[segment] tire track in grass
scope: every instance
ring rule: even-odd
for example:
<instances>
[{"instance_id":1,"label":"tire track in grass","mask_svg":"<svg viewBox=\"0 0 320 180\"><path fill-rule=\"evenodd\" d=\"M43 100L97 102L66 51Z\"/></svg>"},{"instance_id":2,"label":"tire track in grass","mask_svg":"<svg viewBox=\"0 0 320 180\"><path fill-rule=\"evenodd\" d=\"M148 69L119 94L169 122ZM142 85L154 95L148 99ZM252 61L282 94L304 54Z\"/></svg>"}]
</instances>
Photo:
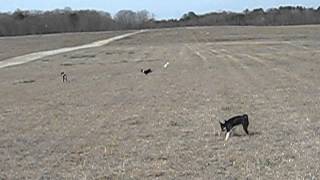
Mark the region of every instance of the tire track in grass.
<instances>
[{"instance_id":1,"label":"tire track in grass","mask_svg":"<svg viewBox=\"0 0 320 180\"><path fill-rule=\"evenodd\" d=\"M274 87L277 93L278 95L278 93L283 94L277 98L276 100L278 101L280 97L287 97L282 101L287 103L285 103L286 108L281 111L282 112L292 111L296 111L297 107L296 106L292 106L291 104L295 104L294 99L298 99L305 100L309 97L308 96L302 92L305 92L309 90L309 88L313 88L314 90L314 86L307 79L303 79L295 73L286 71L286 70L281 68L277 66L276 62L271 62L270 60L266 60L264 61L260 58L253 55L246 55L244 56L249 58L247 59L253 60L258 63L262 65L263 69L269 70L274 73L269 73L269 76L274 77L274 79L281 83L277 86ZM306 118L307 115L304 113L302 113L301 118ZM294 98L289 98L291 93L292 94ZM302 91L298 90L302 88ZM275 86L271 84L270 86ZM263 61L264 63L260 62Z\"/></svg>"},{"instance_id":2,"label":"tire track in grass","mask_svg":"<svg viewBox=\"0 0 320 180\"><path fill-rule=\"evenodd\" d=\"M244 64L242 60L233 55L229 50L222 48L222 50L214 50L215 53L218 52L220 56L216 56L217 62L220 64L214 64L219 67L217 74L225 74L224 85L219 87L222 91L227 93L220 97L218 101L225 106L231 106L231 110L224 112L227 117L235 113L247 112L253 120L251 127L253 127L257 124L266 124L261 118L259 122L255 122L255 120L263 112L259 111L255 108L255 104L260 103L267 99L266 94L262 94L265 90L259 87L263 87L263 83L260 82L263 77L256 74L255 75L256 69L251 69ZM233 147L230 147L224 150L225 152L222 153L217 157L219 162L228 159L228 154L241 146L242 145L237 144ZM264 136L259 136L257 141L252 140L251 142L254 144L262 145L260 140L264 140ZM219 148L219 144L212 146ZM255 150L251 150L252 153L258 152ZM227 167L228 170L234 167ZM247 169L251 171L252 167ZM268 102L266 105L270 105ZM246 142L242 143L246 145ZM207 52L211 52L210 50ZM211 174L207 172L205 173ZM225 86L226 88L222 87Z\"/></svg>"},{"instance_id":3,"label":"tire track in grass","mask_svg":"<svg viewBox=\"0 0 320 180\"><path fill-rule=\"evenodd\" d=\"M287 44L293 47L294 47L305 50L309 50L311 49L302 45L298 45L298 44L291 41L288 41Z\"/></svg>"},{"instance_id":4,"label":"tire track in grass","mask_svg":"<svg viewBox=\"0 0 320 180\"><path fill-rule=\"evenodd\" d=\"M254 79L254 81L251 81L249 85L249 89L255 89L259 91L253 91L261 94L260 99L269 101L263 106L267 106L267 109L273 109L273 107L279 105L281 107L280 111L284 113L284 117L287 117L288 109L290 112L290 101L287 102L289 96L288 93L294 95L296 92L277 91L275 95L272 91L268 91L268 94L264 91L263 87L267 87L272 88L276 86L274 82L278 82L277 84L287 84L286 79L281 78L279 79L271 77L273 76L268 76L269 72L267 67L271 67L271 65L267 63L260 59L253 58L249 60L255 59L254 63L255 62L260 65L253 67L261 67L261 69L254 68L250 68L246 70L249 76L244 76L239 72L239 68L235 68L239 65L237 64L242 62L249 61L241 58L237 60L234 60L238 58L230 54L225 57L230 58L234 61L221 61L224 62L230 62L234 63L233 71L234 69L234 76L239 78L241 82L245 82L247 80L242 78L248 78L250 77ZM275 111L271 113L268 112L268 116L273 119L279 119L279 115ZM285 132L296 126L291 126L287 127L287 125L280 122L277 123L282 126L280 127L284 127ZM261 145L270 151L269 145L273 142L268 141ZM272 127L274 123L267 122L269 123L264 122L264 128L270 126ZM292 154L294 154L292 147L289 145L286 149ZM276 102L269 98L270 95L276 97ZM279 156L280 151L275 151L275 156ZM283 72L276 70L271 70L273 71L283 74ZM283 168L290 166L290 164L286 164ZM260 110L259 114L266 113ZM229 51L223 50L224 53L227 53ZM285 108L282 108L283 104L285 104ZM279 171L275 171L274 173L279 173ZM289 138L295 138L294 136ZM229 70L227 73L231 72ZM253 86L257 86L253 88ZM306 126L303 127L306 128ZM231 53L234 54L236 53ZM274 138L269 138L272 139ZM264 173L266 172L261 172Z\"/></svg>"},{"instance_id":5,"label":"tire track in grass","mask_svg":"<svg viewBox=\"0 0 320 180\"><path fill-rule=\"evenodd\" d=\"M296 59L298 58L288 56L279 60L279 58L275 58L272 56L262 55L264 56L256 55L264 59L268 59L269 63L276 67L272 70L279 72L283 76L282 78L288 81L283 83L286 84L291 83L287 86L291 86L295 88L296 94L289 99L292 103L297 105L292 106L296 108L299 107L296 112L300 112L302 119L309 119L307 116L312 115L312 111L316 111L319 106L319 98L312 98L313 95L317 97L320 95L320 91L318 77L320 75L312 73L306 76L302 75L308 71L310 71L310 67L314 68L319 65L310 62L306 62L301 59ZM277 65L277 60L286 65L288 66L282 66L282 68ZM313 104L312 108L304 105L306 104ZM297 104L294 99L299 99L299 103ZM308 127L308 129L312 129L312 127ZM301 109L305 109L302 112ZM293 66L292 68L289 66ZM307 125L309 124L304 124Z\"/></svg>"},{"instance_id":6,"label":"tire track in grass","mask_svg":"<svg viewBox=\"0 0 320 180\"><path fill-rule=\"evenodd\" d=\"M267 120L264 127L272 127L272 129L268 129L264 131L271 131L275 133L275 135L268 133L269 134L268 138L263 138L260 144L263 148L261 153L257 152L256 156L264 158L263 153L270 153L269 158L286 158L284 156L283 150L287 151L288 155L292 154L299 157L297 163L301 162L300 154L295 153L294 148L287 142L298 137L294 135L290 135L291 130L296 127L295 123L287 124L291 119L303 117L297 113L295 107L289 107L295 105L295 101L289 96L297 96L296 100L302 99L300 98L298 89L289 90L291 86L295 87L295 81L302 77L290 77L290 72L282 72L287 70L277 68L277 63L267 61L258 57L255 58L256 54L252 54L248 53L251 57L239 54L231 53L221 57L230 59L232 61L220 61L232 64L226 64L221 67L226 67L233 64L233 67L226 71L222 71L221 73L226 74L233 77L225 77L233 80L237 79L241 82L245 82L238 76L244 75L239 70L241 65L237 64L247 62L254 63L253 66L248 68L247 72L250 73L255 80L249 84L248 89L252 89L252 85L256 85L255 89L262 95L263 99L267 99L267 102L262 105L267 111L260 109L258 112L264 116L263 120ZM272 171L259 170L259 174L274 174L282 177L286 176L287 168L292 166L290 163L280 162L281 168L280 169L272 169ZM284 141L285 147L281 146L274 149L274 140ZM300 79L298 88L304 87ZM301 126L301 130L305 130L309 127ZM251 172L255 170L255 166L251 166ZM230 90L231 94L238 94L232 92L238 92ZM222 50L222 53L229 53L225 50ZM216 56L218 51L213 51ZM279 91L276 89L280 84ZM273 110L270 114L269 110ZM285 120L280 122L277 120Z\"/></svg>"},{"instance_id":7,"label":"tire track in grass","mask_svg":"<svg viewBox=\"0 0 320 180\"><path fill-rule=\"evenodd\" d=\"M261 67L266 67L263 69L267 69L272 71L276 73L277 74L281 74L282 78L291 78L292 81L297 81L304 84L304 86L309 85L311 84L309 83L307 83L306 80L302 79L302 78L295 74L292 75L292 73L288 72L285 70L280 68L275 65L271 64L271 62L262 59L253 55L242 53L237 53L238 54L235 56L230 54L236 54L228 51L228 50L222 48L220 51L220 55L221 54L229 59L233 60L236 63L244 69L248 69L250 68L240 62L244 62L248 61L244 59L247 59L252 60L257 63L261 65ZM213 50L214 53L217 54L217 52L220 50ZM208 49L212 52L212 49ZM283 80L281 83L285 83ZM255 78L254 74L252 77ZM236 58L239 57L241 58Z\"/></svg>"},{"instance_id":8,"label":"tire track in grass","mask_svg":"<svg viewBox=\"0 0 320 180\"><path fill-rule=\"evenodd\" d=\"M319 109L319 98L314 98L315 96L319 96L320 92L319 91L318 84L313 82L318 78L313 76L309 77L305 77L300 73L307 71L311 67L318 66L316 63L308 61L292 56L292 53L288 52L288 54L280 54L280 56L287 55L283 58L279 59L278 56L265 54L261 55L257 54L258 58L264 59L269 62L269 65L276 67L275 70L283 75L288 81L283 83L288 85L288 87L292 86L296 88L294 91L287 91L288 101L288 105L291 106L292 113L287 111L289 114L284 118L288 124L288 118L292 120L289 125L284 123L285 127L289 127L293 128L299 135L292 135L290 138L296 142L290 144L290 151L295 150L293 154L299 156L297 159L297 163L304 162L307 156L315 156L310 150L305 153L303 149L307 147L309 149L308 144L313 146L314 142L313 134L315 127L318 123L314 120L318 118L315 112ZM279 67L279 61L286 66ZM291 69L292 63L296 63L294 64L295 69ZM301 120L307 123L300 123ZM309 118L315 118L313 121ZM306 54L306 59L308 56ZM287 110L290 108L288 106Z\"/></svg>"},{"instance_id":9,"label":"tire track in grass","mask_svg":"<svg viewBox=\"0 0 320 180\"><path fill-rule=\"evenodd\" d=\"M206 57L199 52L201 51L196 50L196 49L191 47L190 45L186 45L187 48L192 52L194 52L192 53L199 57L199 59L200 59L205 63L209 62L208 61Z\"/></svg>"},{"instance_id":10,"label":"tire track in grass","mask_svg":"<svg viewBox=\"0 0 320 180\"><path fill-rule=\"evenodd\" d=\"M257 71L254 69L250 67L245 66L245 68L243 68L246 72L248 75L250 83L257 84L252 88L256 88L255 92L260 92L260 94L262 94L264 98L262 99L269 99L269 97L265 96L263 91L256 87L263 87L263 89L269 87L277 86L279 85L283 86L286 82L284 78L286 78L281 71L274 70L272 67L268 66L268 64L262 60L261 59L253 58L256 63L261 65L256 65L253 67L261 67L261 70ZM229 58L229 59L233 60L234 65L235 69L240 69L235 67L239 66L243 66L242 63L246 62L248 58L246 59L245 59L238 53L232 53L224 49L223 51L224 53L228 53L225 57ZM280 73L283 75L281 79L273 78L270 79L268 74L270 74L270 72L268 72L268 69L272 69L270 70L277 72L275 73ZM283 96L279 96L281 97L285 97L286 93L287 92L283 92ZM229 54L231 54L238 54L235 56ZM275 79L278 83L274 83ZM234 75L237 76L238 72ZM248 56L251 57L251 58L254 56ZM266 78L268 79L266 82ZM251 61L252 59L249 58ZM243 56L246 57L248 57L247 56ZM284 98L283 101L285 100Z\"/></svg>"},{"instance_id":11,"label":"tire track in grass","mask_svg":"<svg viewBox=\"0 0 320 180\"><path fill-rule=\"evenodd\" d=\"M194 48L192 47L188 44L186 44L186 47L197 56L205 63L207 63L207 58L200 53L197 47L197 45L198 47L200 43L199 39L196 34L198 32L193 31L192 36L192 37L196 43L192 44L194 45Z\"/></svg>"},{"instance_id":12,"label":"tire track in grass","mask_svg":"<svg viewBox=\"0 0 320 180\"><path fill-rule=\"evenodd\" d=\"M313 77L317 77L318 75L317 70L320 64L315 61L316 57L313 57L313 59L308 58L309 53L313 51L306 51L308 52L302 51L304 52L294 52L284 53L282 52L275 55L271 56L267 54L258 54L256 55L257 57L262 59L266 59L270 62L275 64L278 62L276 61L281 61L282 64L285 69L279 70L281 71L289 76L293 76L296 79L301 83L303 83L307 86L311 86L315 85L314 81L311 82L308 78L305 78L303 74L313 73L310 75ZM275 56L281 56L281 58L275 58ZM299 56L299 55L303 54L304 56L303 57Z\"/></svg>"},{"instance_id":13,"label":"tire track in grass","mask_svg":"<svg viewBox=\"0 0 320 180\"><path fill-rule=\"evenodd\" d=\"M287 97L284 102L288 101L287 102L287 105L292 107L287 107L285 111L299 111L296 106L291 106L291 104L296 104L294 99L306 100L310 97L309 96L302 92L307 92L311 90L309 89L315 89L310 91L316 91L318 90L316 86L308 79L304 78L301 78L300 76L293 72L288 71L279 67L275 61L270 59L271 58L269 56L268 58L264 57L260 58L256 55L252 55L246 54L248 55L241 54L241 56L244 56L249 58L247 59L253 60L258 63L262 65L263 69L268 69L274 72L274 79L280 81L281 83L282 88L286 87L288 88L282 89L276 89L278 94L279 93L284 94L280 97ZM302 112L301 113L300 118L306 118L307 114ZM291 93L293 98L289 98ZM261 60L263 59L268 59L270 60ZM299 89L303 89L300 92ZM280 92L277 90L281 90L281 91Z\"/></svg>"},{"instance_id":14,"label":"tire track in grass","mask_svg":"<svg viewBox=\"0 0 320 180\"><path fill-rule=\"evenodd\" d=\"M305 87L310 87L311 85L311 83L306 80L304 80L298 75L294 73L288 71L279 67L280 66L275 65L275 63L269 60L271 59L266 57L266 56L261 58L254 55L246 54L241 54L239 55L244 56L259 63L269 69L279 74L281 74L287 78L300 83L301 84ZM263 59L270 59L268 60L261 60Z\"/></svg>"},{"instance_id":15,"label":"tire track in grass","mask_svg":"<svg viewBox=\"0 0 320 180\"><path fill-rule=\"evenodd\" d=\"M244 79L248 78L251 80L255 77L250 75L247 72L248 67L244 64L240 62L237 58L229 53L229 51L223 48L215 49L208 48L207 46L202 47L202 45L198 44L193 48L189 47L187 48L190 49L192 53L196 55L205 62L204 67L217 67L217 66L226 68L219 74L225 74L227 78L228 77L232 76L233 77L239 77L240 79ZM227 87L225 92L223 93L232 94L231 97L237 97L237 91L233 92L234 90L232 86L235 84L237 86L243 86L238 83L241 82L245 82L242 84L247 84L246 86L250 86L251 85L246 83L250 82L251 81L246 81L236 80L232 78L228 80L220 80L223 82L228 82L221 88L223 88ZM232 103L234 99L230 98L232 99L222 100L222 99L219 101L228 102L222 107L221 105L221 109L222 108ZM216 110L215 112L211 112L211 116L218 117ZM207 124L212 122L205 122L202 124ZM210 61L207 60L210 59ZM222 63L223 65L220 64Z\"/></svg>"},{"instance_id":16,"label":"tire track in grass","mask_svg":"<svg viewBox=\"0 0 320 180\"><path fill-rule=\"evenodd\" d=\"M208 58L213 59L208 65L214 66L218 68L213 71L215 74L224 76L224 81L222 78L219 83L224 82L223 86L219 87L221 93L229 94L230 97L240 97L239 94L246 94L247 89L244 87L250 87L249 89L256 87L252 85L251 81L255 81L256 77L249 73L248 69L249 67L247 66L226 49L224 47L220 47L215 49L211 49L213 48L206 46L204 47L200 47L202 55ZM219 101L224 102L222 106L226 106L232 104L233 104L234 100L239 101L240 99L229 98L222 100L226 96L221 96ZM235 89L234 87L240 87ZM239 92L242 91L242 93ZM213 76L214 77L217 75ZM224 107L219 107L222 108Z\"/></svg>"}]
</instances>

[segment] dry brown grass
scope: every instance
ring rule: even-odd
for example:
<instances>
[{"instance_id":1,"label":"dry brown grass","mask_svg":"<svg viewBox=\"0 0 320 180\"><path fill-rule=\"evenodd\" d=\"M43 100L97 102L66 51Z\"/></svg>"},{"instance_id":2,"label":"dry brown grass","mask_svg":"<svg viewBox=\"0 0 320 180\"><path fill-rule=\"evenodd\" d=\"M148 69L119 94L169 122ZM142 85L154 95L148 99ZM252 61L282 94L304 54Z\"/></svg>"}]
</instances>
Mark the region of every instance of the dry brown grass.
<instances>
[{"instance_id":1,"label":"dry brown grass","mask_svg":"<svg viewBox=\"0 0 320 180\"><path fill-rule=\"evenodd\" d=\"M319 26L301 27L294 27L213 27L161 30L152 31L115 42L103 47L54 56L20 66L0 69L0 179L173 179L319 179L320 142L319 101L320 66L319 61ZM246 136L242 129L238 127L228 142L223 141L218 121L241 113L248 113L250 122L249 128L250 136ZM61 83L60 71L67 72L70 83ZM147 76L138 71L142 68L151 67L154 72ZM171 62L167 69L162 68L165 62ZM34 83L22 83L26 80L34 80Z\"/></svg>"}]
</instances>

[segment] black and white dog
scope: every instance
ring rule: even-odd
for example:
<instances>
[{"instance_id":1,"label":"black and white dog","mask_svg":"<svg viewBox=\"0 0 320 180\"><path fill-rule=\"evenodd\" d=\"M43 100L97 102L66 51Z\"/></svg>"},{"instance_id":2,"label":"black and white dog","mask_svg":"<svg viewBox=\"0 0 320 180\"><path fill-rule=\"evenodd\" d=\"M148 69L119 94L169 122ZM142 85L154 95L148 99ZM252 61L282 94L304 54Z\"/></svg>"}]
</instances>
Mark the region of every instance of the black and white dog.
<instances>
[{"instance_id":1,"label":"black and white dog","mask_svg":"<svg viewBox=\"0 0 320 180\"><path fill-rule=\"evenodd\" d=\"M249 124L248 115L246 114L242 115L233 117L226 121L226 119L224 122L220 122L221 130L224 131L226 130L227 131L225 139L225 141L227 141L230 135L231 131L234 127L238 125L242 125L245 132L249 135L248 128Z\"/></svg>"},{"instance_id":2,"label":"black and white dog","mask_svg":"<svg viewBox=\"0 0 320 180\"><path fill-rule=\"evenodd\" d=\"M67 75L63 72L61 72L62 80L63 82L67 82Z\"/></svg>"},{"instance_id":3,"label":"black and white dog","mask_svg":"<svg viewBox=\"0 0 320 180\"><path fill-rule=\"evenodd\" d=\"M142 69L141 68L141 72L145 74L146 75L147 75L153 71L149 68L150 69L144 69L146 70Z\"/></svg>"}]
</instances>

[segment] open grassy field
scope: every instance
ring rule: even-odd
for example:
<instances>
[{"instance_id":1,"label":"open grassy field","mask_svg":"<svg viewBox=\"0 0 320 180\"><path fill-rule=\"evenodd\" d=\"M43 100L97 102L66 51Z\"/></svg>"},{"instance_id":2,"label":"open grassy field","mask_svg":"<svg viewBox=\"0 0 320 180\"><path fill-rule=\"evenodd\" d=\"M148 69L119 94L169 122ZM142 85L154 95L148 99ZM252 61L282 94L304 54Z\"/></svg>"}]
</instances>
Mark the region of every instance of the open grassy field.
<instances>
[{"instance_id":1,"label":"open grassy field","mask_svg":"<svg viewBox=\"0 0 320 180\"><path fill-rule=\"evenodd\" d=\"M320 179L320 116L319 112L320 96L320 26L293 26L291 27L210 27L152 30L123 39L102 47L82 50L48 57L27 64L0 69L0 179L260 179ZM245 135L241 127L236 129L227 143L220 133L219 121L243 113L248 113L250 123L249 128L250 136ZM61 83L60 71L67 72L69 83ZM140 68L152 68L153 72L146 76L140 72ZM13 44L17 51L6 57L11 57L19 53L19 49ZM168 68L162 68L166 62L170 62ZM27 46L29 53L32 46Z\"/></svg>"},{"instance_id":2,"label":"open grassy field","mask_svg":"<svg viewBox=\"0 0 320 180\"><path fill-rule=\"evenodd\" d=\"M107 32L100 32L78 33L52 34L42 35L19 36L13 37L0 37L0 61L5 59L22 55L34 52L49 50L66 47L76 46L88 43L99 40L108 38L130 32L131 31L111 31Z\"/></svg>"}]
</instances>

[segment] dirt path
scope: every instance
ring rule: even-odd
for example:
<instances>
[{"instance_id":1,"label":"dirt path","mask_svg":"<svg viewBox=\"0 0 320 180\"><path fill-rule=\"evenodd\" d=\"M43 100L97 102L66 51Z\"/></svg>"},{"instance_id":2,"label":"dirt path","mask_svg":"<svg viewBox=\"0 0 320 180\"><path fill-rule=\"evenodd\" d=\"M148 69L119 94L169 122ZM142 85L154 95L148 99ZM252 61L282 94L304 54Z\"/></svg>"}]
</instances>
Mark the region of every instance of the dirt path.
<instances>
[{"instance_id":1,"label":"dirt path","mask_svg":"<svg viewBox=\"0 0 320 180\"><path fill-rule=\"evenodd\" d=\"M29 54L12 58L1 61L0 62L0 68L1 68L18 65L26 63L50 56L69 52L83 49L99 47L105 45L106 45L114 41L129 37L136 34L141 33L146 31L144 30L143 30L135 32L121 35L104 40L98 41L88 44L74 47L70 47L52 50L39 52Z\"/></svg>"}]
</instances>

